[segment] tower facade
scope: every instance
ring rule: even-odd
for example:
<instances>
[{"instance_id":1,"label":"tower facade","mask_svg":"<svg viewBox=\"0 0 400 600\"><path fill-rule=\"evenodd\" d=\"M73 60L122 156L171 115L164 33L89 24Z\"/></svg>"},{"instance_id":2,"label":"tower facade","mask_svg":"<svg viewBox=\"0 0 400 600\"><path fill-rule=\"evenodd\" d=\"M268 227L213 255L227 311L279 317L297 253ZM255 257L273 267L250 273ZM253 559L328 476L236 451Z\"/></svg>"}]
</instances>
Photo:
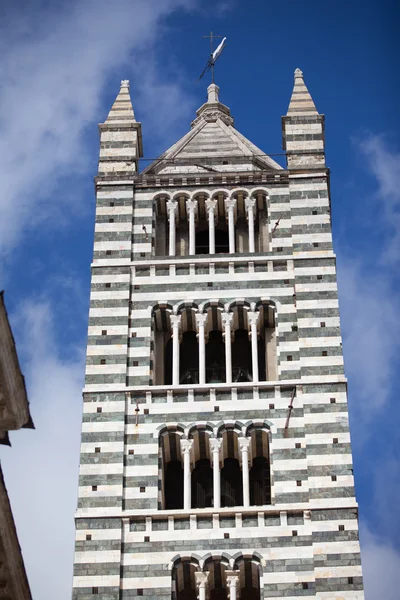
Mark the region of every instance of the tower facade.
<instances>
[{"instance_id":1,"label":"tower facade","mask_svg":"<svg viewBox=\"0 0 400 600\"><path fill-rule=\"evenodd\" d=\"M128 82L124 82L105 123L100 125L101 148L96 188L96 217L82 433L73 599L125 600L143 596L150 600L258 600L265 598L363 599L362 582L347 405L330 216L329 177L324 151L324 124L297 68L288 113L282 119L287 168L283 168L236 130L229 109L219 101L219 89L214 83L208 87L208 101L200 107L189 132L140 174L137 161L142 154L141 125L135 120Z\"/></svg>"}]
</instances>

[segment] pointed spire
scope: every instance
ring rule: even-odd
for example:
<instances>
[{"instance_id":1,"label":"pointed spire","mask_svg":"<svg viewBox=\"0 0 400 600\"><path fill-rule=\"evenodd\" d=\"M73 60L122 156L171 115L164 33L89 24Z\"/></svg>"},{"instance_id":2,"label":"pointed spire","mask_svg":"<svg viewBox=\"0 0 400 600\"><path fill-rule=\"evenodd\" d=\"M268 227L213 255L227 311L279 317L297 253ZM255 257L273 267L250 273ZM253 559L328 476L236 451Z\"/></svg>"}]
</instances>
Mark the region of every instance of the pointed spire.
<instances>
[{"instance_id":1,"label":"pointed spire","mask_svg":"<svg viewBox=\"0 0 400 600\"><path fill-rule=\"evenodd\" d=\"M319 114L312 98L304 82L302 71L298 67L294 73L294 86L287 114L288 116L303 115L315 115Z\"/></svg>"},{"instance_id":2,"label":"pointed spire","mask_svg":"<svg viewBox=\"0 0 400 600\"><path fill-rule=\"evenodd\" d=\"M122 80L120 90L105 122L109 124L119 124L117 123L127 124L127 122L136 122L132 104L129 92L129 80Z\"/></svg>"},{"instance_id":3,"label":"pointed spire","mask_svg":"<svg viewBox=\"0 0 400 600\"><path fill-rule=\"evenodd\" d=\"M99 176L105 175L108 176L115 173L123 174L125 176L135 175L139 170L138 159L143 156L141 123L136 121L129 93L129 80L123 80L118 94L105 122L99 125L100 137Z\"/></svg>"}]
</instances>

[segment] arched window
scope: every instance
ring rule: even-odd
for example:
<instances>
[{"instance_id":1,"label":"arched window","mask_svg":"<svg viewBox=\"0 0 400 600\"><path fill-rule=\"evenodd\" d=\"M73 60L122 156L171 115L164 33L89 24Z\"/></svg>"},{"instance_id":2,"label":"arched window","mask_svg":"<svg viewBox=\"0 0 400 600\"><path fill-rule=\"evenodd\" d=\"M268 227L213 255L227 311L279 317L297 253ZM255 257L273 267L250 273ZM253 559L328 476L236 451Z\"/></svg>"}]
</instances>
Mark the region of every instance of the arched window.
<instances>
[{"instance_id":1,"label":"arched window","mask_svg":"<svg viewBox=\"0 0 400 600\"><path fill-rule=\"evenodd\" d=\"M258 361L259 367L260 381L274 381L278 379L277 368L277 349L276 332L275 305L269 302L267 303L260 303L259 310L260 314L259 321Z\"/></svg>"},{"instance_id":2,"label":"arched window","mask_svg":"<svg viewBox=\"0 0 400 600\"><path fill-rule=\"evenodd\" d=\"M232 345L232 378L234 382L247 382L252 381L252 363L251 344L249 338L249 331L243 327L235 330L234 335L234 339Z\"/></svg>"},{"instance_id":3,"label":"arched window","mask_svg":"<svg viewBox=\"0 0 400 600\"><path fill-rule=\"evenodd\" d=\"M199 382L199 372L198 343L195 331L186 331L182 334L182 338L180 346L180 383L185 384L195 384Z\"/></svg>"},{"instance_id":4,"label":"arched window","mask_svg":"<svg viewBox=\"0 0 400 600\"><path fill-rule=\"evenodd\" d=\"M217 558L213 558L205 563L205 571L209 573L208 580L208 596L209 600L228 600L228 594L226 572L228 568L228 564L227 561Z\"/></svg>"},{"instance_id":5,"label":"arched window","mask_svg":"<svg viewBox=\"0 0 400 600\"><path fill-rule=\"evenodd\" d=\"M251 443L251 465L249 473L250 501L250 505L255 506L261 506L271 503L271 486L270 463L269 440L268 432L265 429L254 427L248 433Z\"/></svg>"},{"instance_id":6,"label":"arched window","mask_svg":"<svg viewBox=\"0 0 400 600\"><path fill-rule=\"evenodd\" d=\"M234 429L229 428L222 432L223 462L223 466L221 470L221 507L243 506L243 493L242 472L239 459L238 434Z\"/></svg>"},{"instance_id":7,"label":"arched window","mask_svg":"<svg viewBox=\"0 0 400 600\"><path fill-rule=\"evenodd\" d=\"M162 468L162 507L168 510L179 509L183 508L183 468L180 441L180 436L178 432L167 430L160 437Z\"/></svg>"},{"instance_id":8,"label":"arched window","mask_svg":"<svg viewBox=\"0 0 400 600\"><path fill-rule=\"evenodd\" d=\"M260 575L261 567L259 561L252 558L242 558L238 560L237 559L235 567L237 569L239 577L239 584L238 597L242 600L260 600Z\"/></svg>"},{"instance_id":9,"label":"arched window","mask_svg":"<svg viewBox=\"0 0 400 600\"><path fill-rule=\"evenodd\" d=\"M196 571L198 571L198 564L189 558L178 561L174 566L172 572L172 600L197 600L197 594L195 576Z\"/></svg>"},{"instance_id":10,"label":"arched window","mask_svg":"<svg viewBox=\"0 0 400 600\"><path fill-rule=\"evenodd\" d=\"M193 440L194 466L191 476L191 492L192 508L203 508L213 506L213 471L211 467L210 454L209 433L202 429L198 429L193 432L191 436Z\"/></svg>"},{"instance_id":11,"label":"arched window","mask_svg":"<svg viewBox=\"0 0 400 600\"><path fill-rule=\"evenodd\" d=\"M222 331L218 330L211 330L208 335L208 341L206 345L206 381L210 383L220 383L226 381L225 358L225 345L223 339Z\"/></svg>"},{"instance_id":12,"label":"arched window","mask_svg":"<svg viewBox=\"0 0 400 600\"><path fill-rule=\"evenodd\" d=\"M172 307L166 304L158 304L153 310L153 334L154 338L153 351L154 351L153 360L154 364L153 369L153 380L155 385L172 384L172 347L171 330L170 315L172 311Z\"/></svg>"}]
</instances>

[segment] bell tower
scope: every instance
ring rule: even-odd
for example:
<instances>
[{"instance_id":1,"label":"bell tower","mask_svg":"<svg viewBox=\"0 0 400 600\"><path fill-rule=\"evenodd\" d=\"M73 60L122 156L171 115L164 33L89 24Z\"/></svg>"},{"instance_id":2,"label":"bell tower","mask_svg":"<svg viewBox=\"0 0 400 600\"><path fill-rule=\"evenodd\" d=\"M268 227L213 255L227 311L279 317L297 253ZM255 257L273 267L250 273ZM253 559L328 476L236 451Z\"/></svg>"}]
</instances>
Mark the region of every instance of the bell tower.
<instances>
[{"instance_id":1,"label":"bell tower","mask_svg":"<svg viewBox=\"0 0 400 600\"><path fill-rule=\"evenodd\" d=\"M198 110L189 132L142 172L137 168L142 151L141 125L136 121L126 80L104 124L100 124L101 144L96 190L96 217L83 416L73 600L87 600L95 595L106 600L126 600L144 596L151 600L260 600L267 598L363 599L361 569L346 394L330 216L329 173L324 161L324 116L319 114L305 84L298 68L287 115L282 119L287 165L285 169L236 130L229 108L220 102L218 85L208 86L208 100Z\"/></svg>"}]
</instances>

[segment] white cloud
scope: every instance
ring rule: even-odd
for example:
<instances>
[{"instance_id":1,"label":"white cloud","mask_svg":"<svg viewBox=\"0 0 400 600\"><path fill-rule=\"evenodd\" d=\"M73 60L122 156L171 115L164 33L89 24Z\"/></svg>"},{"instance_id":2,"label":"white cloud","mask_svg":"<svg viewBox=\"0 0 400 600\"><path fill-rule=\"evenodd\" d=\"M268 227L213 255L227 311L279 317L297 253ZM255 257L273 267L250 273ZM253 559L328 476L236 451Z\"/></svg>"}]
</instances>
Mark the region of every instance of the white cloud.
<instances>
[{"instance_id":1,"label":"white cloud","mask_svg":"<svg viewBox=\"0 0 400 600\"><path fill-rule=\"evenodd\" d=\"M400 176L400 153L390 146L386 138L382 135L371 135L356 142L356 146L360 149L367 161L367 167L376 179L378 187L376 195L378 202L376 216L376 224L380 226L385 237L384 248L382 255L382 263L396 263L400 261L400 188L399 184Z\"/></svg>"},{"instance_id":2,"label":"white cloud","mask_svg":"<svg viewBox=\"0 0 400 600\"><path fill-rule=\"evenodd\" d=\"M364 423L374 417L374 412L384 405L391 390L394 370L400 344L400 324L397 305L399 300L396 293L392 290L390 279L378 270L371 271L357 259L342 258L338 263L338 277L341 317L343 329L346 374L349 379L351 396L358 404L360 418Z\"/></svg>"},{"instance_id":3,"label":"white cloud","mask_svg":"<svg viewBox=\"0 0 400 600\"><path fill-rule=\"evenodd\" d=\"M376 245L365 260L362 255L339 254L338 271L341 316L343 327L346 374L349 378L351 397L357 404L359 420L358 425L365 426L386 403L392 390L392 383L400 346L400 321L398 317L399 294L396 288L394 271L384 267L400 257L395 254L400 251L400 223L399 219L400 199L400 189L398 185L400 173L400 154L389 147L383 136L371 135L356 142L356 149L362 152L366 159L365 168L376 181L376 188L364 201L372 203L375 215L372 227L381 231L383 240L379 246L378 237L374 237Z\"/></svg>"},{"instance_id":4,"label":"white cloud","mask_svg":"<svg viewBox=\"0 0 400 600\"><path fill-rule=\"evenodd\" d=\"M36 429L19 431L11 434L12 447L2 449L2 464L33 598L43 600L54 600L54 589L59 600L69 600L71 591L74 536L74 512L76 507L81 413L81 392L83 384L84 364L83 356L79 355L69 360L61 360L56 346L52 313L48 304L31 302L22 305L12 317L13 329L17 339L17 347L23 360L32 414Z\"/></svg>"},{"instance_id":5,"label":"white cloud","mask_svg":"<svg viewBox=\"0 0 400 600\"><path fill-rule=\"evenodd\" d=\"M399 596L400 582L400 552L384 540L373 534L369 530L366 526L361 526L360 530L362 554L362 561L365 591L365 596L366 600L398 600Z\"/></svg>"},{"instance_id":6,"label":"white cloud","mask_svg":"<svg viewBox=\"0 0 400 600\"><path fill-rule=\"evenodd\" d=\"M0 251L9 253L26 228L35 226L45 218L53 218L57 211L60 219L63 201L68 203L70 212L72 198L62 194L51 197L60 178L69 175L72 179L77 172L83 172L87 166L87 156L84 150L84 134L86 125L99 117L100 101L106 80L113 70L121 69L121 79L135 71L128 62L138 66L132 53L141 52L141 65L146 76L148 97L152 85L156 94L160 115L178 94L179 81L163 85L157 80L151 48L159 32L163 17L169 16L174 9L192 6L195 0L115 0L111 3L106 0L86 0L73 3L63 10L59 7L43 6L39 19L34 6L27 7L3 27L0 48L2 56L2 90L0 94L0 155L2 159L2 172L0 202ZM174 107L180 112L187 99L180 93L181 105ZM142 52L145 45L149 53L146 61ZM147 66L152 74L151 78L146 72Z\"/></svg>"}]
</instances>

